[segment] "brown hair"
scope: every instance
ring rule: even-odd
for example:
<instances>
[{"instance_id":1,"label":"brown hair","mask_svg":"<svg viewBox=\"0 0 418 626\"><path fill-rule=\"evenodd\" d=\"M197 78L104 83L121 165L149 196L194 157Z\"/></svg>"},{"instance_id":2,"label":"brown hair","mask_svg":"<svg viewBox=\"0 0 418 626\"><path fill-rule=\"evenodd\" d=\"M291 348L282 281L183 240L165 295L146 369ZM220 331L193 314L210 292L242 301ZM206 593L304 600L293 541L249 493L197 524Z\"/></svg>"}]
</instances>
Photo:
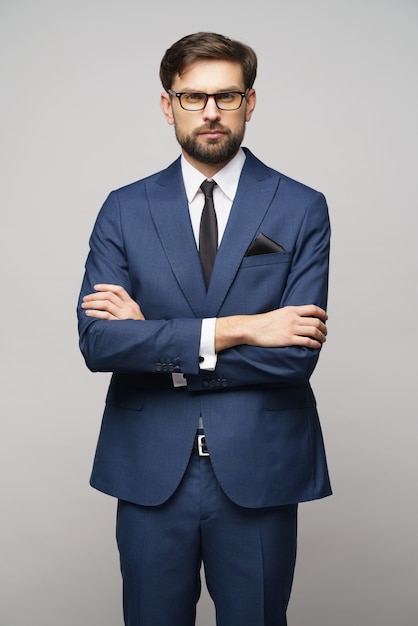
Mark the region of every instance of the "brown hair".
<instances>
[{"instance_id":1,"label":"brown hair","mask_svg":"<svg viewBox=\"0 0 418 626\"><path fill-rule=\"evenodd\" d=\"M199 32L184 37L172 45L166 52L161 62L160 69L160 79L165 90L170 89L175 76L180 75L188 65L200 60L211 59L235 61L241 64L246 89L252 87L256 77L257 67L257 58L253 49L242 43L219 34L207 32Z\"/></svg>"}]
</instances>

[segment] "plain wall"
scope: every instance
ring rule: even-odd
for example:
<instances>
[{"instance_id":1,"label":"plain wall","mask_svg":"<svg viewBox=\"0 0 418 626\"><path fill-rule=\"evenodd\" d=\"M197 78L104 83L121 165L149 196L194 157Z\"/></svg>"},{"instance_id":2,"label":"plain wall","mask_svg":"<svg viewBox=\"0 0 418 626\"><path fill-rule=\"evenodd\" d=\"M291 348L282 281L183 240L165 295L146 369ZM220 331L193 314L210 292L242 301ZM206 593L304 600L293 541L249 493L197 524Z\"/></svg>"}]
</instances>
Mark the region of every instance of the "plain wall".
<instances>
[{"instance_id":1,"label":"plain wall","mask_svg":"<svg viewBox=\"0 0 418 626\"><path fill-rule=\"evenodd\" d=\"M417 583L417 278L418 6L416 0L262 0L252 3L218 0L201 4L190 0L143 2L131 0L0 0L1 128L1 386L0 479L1 483L0 582L0 622L2 626L122 626L121 587L114 533L115 501L89 488L88 481L109 376L89 373L78 350L75 308L91 231L97 213L109 191L167 166L179 153L178 145L159 108L159 62L167 47L182 36L201 29L221 32L251 44L259 56L258 105L243 142L267 164L324 192L329 204L333 229L329 309L329 337L313 379L327 447L334 492L332 498L300 506L299 553L288 626L413 626L418 622ZM213 611L205 590L199 606L198 626L213 625Z\"/></svg>"}]
</instances>

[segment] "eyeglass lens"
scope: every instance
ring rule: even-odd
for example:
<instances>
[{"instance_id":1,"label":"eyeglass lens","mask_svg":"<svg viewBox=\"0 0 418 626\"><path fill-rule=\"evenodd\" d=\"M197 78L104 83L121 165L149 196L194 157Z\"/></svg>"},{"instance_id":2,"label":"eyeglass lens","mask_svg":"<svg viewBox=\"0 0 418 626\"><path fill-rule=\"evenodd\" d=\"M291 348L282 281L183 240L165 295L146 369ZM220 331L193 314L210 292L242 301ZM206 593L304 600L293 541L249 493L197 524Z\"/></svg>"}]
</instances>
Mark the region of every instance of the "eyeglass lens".
<instances>
[{"instance_id":1,"label":"eyeglass lens","mask_svg":"<svg viewBox=\"0 0 418 626\"><path fill-rule=\"evenodd\" d=\"M222 110L231 110L238 109L241 105L244 96L238 92L221 92L223 93L213 94L217 107ZM185 110L196 111L204 109L208 100L208 94L197 92L193 93L183 93L180 97L180 104Z\"/></svg>"}]
</instances>

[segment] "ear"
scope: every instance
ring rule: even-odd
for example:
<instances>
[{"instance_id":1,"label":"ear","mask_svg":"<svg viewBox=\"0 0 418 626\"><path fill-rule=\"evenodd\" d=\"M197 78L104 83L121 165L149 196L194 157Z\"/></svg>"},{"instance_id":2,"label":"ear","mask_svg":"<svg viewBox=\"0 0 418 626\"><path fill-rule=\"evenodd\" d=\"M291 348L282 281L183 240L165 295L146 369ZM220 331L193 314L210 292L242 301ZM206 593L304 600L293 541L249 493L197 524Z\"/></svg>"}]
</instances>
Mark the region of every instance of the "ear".
<instances>
[{"instance_id":1,"label":"ear","mask_svg":"<svg viewBox=\"0 0 418 626\"><path fill-rule=\"evenodd\" d=\"M160 107L169 125L174 125L174 117L172 108L171 97L167 92L162 92L160 99Z\"/></svg>"},{"instance_id":2,"label":"ear","mask_svg":"<svg viewBox=\"0 0 418 626\"><path fill-rule=\"evenodd\" d=\"M249 89L246 95L245 102L246 100L246 122L250 121L254 110L256 105L256 94L255 90L251 88L252 89Z\"/></svg>"}]
</instances>

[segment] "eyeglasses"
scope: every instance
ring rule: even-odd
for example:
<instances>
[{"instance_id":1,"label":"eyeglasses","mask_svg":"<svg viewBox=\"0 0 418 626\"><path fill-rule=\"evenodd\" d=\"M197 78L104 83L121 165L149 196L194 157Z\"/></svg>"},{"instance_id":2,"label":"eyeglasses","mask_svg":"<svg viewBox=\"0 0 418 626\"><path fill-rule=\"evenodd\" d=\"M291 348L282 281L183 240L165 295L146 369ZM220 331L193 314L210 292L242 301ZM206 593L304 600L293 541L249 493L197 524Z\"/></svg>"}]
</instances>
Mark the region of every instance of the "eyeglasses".
<instances>
[{"instance_id":1,"label":"eyeglasses","mask_svg":"<svg viewBox=\"0 0 418 626\"><path fill-rule=\"evenodd\" d=\"M246 94L245 92L233 91L228 91L212 94L208 94L201 92L183 92L177 93L170 89L167 90L169 94L178 98L181 107L187 111L202 111L206 106L209 98L213 97L218 109L227 111L231 111L239 109Z\"/></svg>"}]
</instances>

